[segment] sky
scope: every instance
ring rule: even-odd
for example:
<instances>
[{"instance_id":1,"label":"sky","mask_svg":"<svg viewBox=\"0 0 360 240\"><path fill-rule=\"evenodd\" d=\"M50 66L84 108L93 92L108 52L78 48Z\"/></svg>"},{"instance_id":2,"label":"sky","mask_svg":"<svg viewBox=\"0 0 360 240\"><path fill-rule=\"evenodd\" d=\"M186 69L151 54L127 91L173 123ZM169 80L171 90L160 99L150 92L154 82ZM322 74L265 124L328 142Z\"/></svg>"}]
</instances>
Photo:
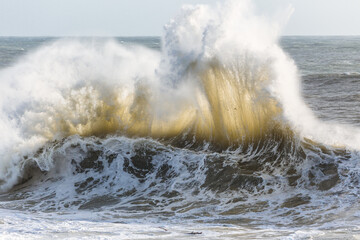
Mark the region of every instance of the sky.
<instances>
[{"instance_id":1,"label":"sky","mask_svg":"<svg viewBox=\"0 0 360 240\"><path fill-rule=\"evenodd\" d=\"M0 36L160 36L164 26L179 10L183 4L207 3L214 4L217 0L0 0ZM270 15L292 6L295 10L283 30L282 35L360 35L360 0L253 0L259 14Z\"/></svg>"}]
</instances>

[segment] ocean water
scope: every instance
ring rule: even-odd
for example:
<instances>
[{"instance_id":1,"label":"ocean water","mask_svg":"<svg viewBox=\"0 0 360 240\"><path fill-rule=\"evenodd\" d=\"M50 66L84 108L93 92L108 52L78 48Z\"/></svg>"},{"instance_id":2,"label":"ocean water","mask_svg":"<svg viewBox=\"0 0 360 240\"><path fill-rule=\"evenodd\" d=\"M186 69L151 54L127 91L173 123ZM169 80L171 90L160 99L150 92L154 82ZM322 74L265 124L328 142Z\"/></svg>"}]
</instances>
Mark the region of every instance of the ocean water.
<instances>
[{"instance_id":1,"label":"ocean water","mask_svg":"<svg viewBox=\"0 0 360 240\"><path fill-rule=\"evenodd\" d=\"M360 37L280 37L279 23L256 16L247 0L212 7L203 5L185 7L165 27L162 37L73 38L28 38L0 37L0 219L0 238L9 239L210 239L360 239L360 207L360 153Z\"/></svg>"}]
</instances>

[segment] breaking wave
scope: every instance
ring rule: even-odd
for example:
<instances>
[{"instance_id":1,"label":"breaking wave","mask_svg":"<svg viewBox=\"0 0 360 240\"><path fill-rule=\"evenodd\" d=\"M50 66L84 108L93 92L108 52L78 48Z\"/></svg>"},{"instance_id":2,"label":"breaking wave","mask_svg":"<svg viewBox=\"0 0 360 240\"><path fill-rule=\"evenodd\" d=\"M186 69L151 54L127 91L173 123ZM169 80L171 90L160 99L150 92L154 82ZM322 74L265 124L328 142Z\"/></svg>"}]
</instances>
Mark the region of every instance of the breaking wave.
<instances>
[{"instance_id":1,"label":"breaking wave","mask_svg":"<svg viewBox=\"0 0 360 240\"><path fill-rule=\"evenodd\" d=\"M130 213L153 210L170 216L177 215L205 216L210 207L219 216L236 216L246 214L256 219L251 213L258 211L277 211L278 220L283 214L296 217L298 212L287 212L289 208L305 205L314 212L323 191L339 188L338 183L348 181L341 171L349 170L348 166L338 165L343 161L356 158L360 134L356 128L318 120L302 100L300 82L295 64L277 44L281 25L255 15L249 1L229 1L215 7L203 5L187 6L165 28L161 52L138 46L122 45L113 40L91 40L68 39L58 40L29 54L14 65L0 72L0 134L2 141L0 145L0 188L11 201L6 203L6 208L26 208L48 210L109 208ZM278 198L286 191L291 191L290 197ZM328 206L334 206L338 203L332 198ZM319 191L319 198L312 195L312 191ZM22 201L20 205L14 204L15 200Z\"/></svg>"}]
</instances>

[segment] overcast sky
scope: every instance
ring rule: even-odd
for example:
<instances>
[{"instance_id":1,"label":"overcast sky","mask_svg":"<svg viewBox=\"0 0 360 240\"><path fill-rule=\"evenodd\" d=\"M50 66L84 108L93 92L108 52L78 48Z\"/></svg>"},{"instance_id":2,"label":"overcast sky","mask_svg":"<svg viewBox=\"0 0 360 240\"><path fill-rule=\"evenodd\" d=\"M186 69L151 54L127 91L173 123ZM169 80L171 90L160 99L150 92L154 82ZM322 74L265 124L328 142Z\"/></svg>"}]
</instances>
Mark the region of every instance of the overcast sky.
<instances>
[{"instance_id":1,"label":"overcast sky","mask_svg":"<svg viewBox=\"0 0 360 240\"><path fill-rule=\"evenodd\" d=\"M183 3L208 3L213 4L217 0L0 0L0 36L160 36L165 23L178 12ZM260 14L271 14L292 5L295 10L284 30L282 35L360 35L360 0L254 0Z\"/></svg>"}]
</instances>

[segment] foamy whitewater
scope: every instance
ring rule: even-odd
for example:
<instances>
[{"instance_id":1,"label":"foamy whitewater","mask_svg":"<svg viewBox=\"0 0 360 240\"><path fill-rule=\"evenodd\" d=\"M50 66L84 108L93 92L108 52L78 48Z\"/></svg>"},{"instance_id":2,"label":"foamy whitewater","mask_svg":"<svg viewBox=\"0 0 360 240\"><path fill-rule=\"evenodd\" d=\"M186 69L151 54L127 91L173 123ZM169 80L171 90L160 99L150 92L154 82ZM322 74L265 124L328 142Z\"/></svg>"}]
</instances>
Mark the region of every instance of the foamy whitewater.
<instances>
[{"instance_id":1,"label":"foamy whitewater","mask_svg":"<svg viewBox=\"0 0 360 240\"><path fill-rule=\"evenodd\" d=\"M360 38L280 38L283 21L291 15L292 9L285 11L279 21L257 15L250 0L220 2L217 6L187 5L165 26L162 38L81 39L0 38L0 219L1 239L50 238L83 239L250 239L292 239L359 238L360 131L358 111L359 70ZM290 54L299 65L299 70Z\"/></svg>"}]
</instances>

